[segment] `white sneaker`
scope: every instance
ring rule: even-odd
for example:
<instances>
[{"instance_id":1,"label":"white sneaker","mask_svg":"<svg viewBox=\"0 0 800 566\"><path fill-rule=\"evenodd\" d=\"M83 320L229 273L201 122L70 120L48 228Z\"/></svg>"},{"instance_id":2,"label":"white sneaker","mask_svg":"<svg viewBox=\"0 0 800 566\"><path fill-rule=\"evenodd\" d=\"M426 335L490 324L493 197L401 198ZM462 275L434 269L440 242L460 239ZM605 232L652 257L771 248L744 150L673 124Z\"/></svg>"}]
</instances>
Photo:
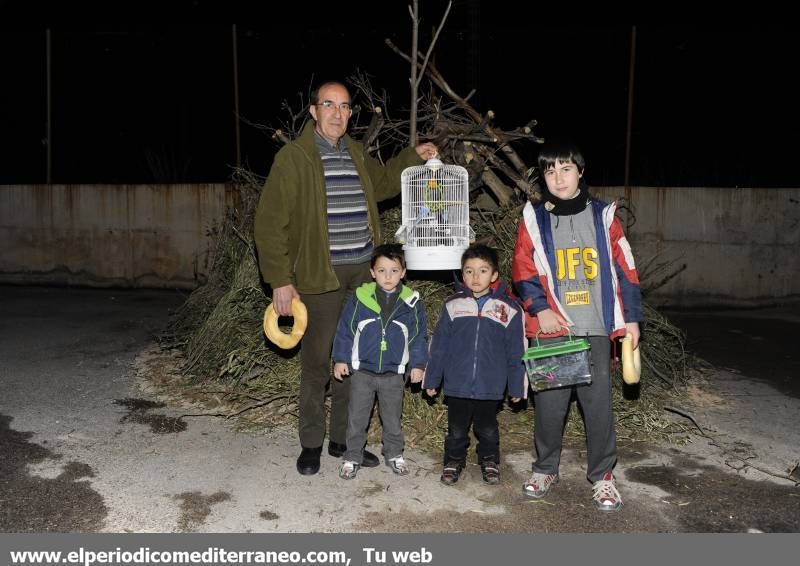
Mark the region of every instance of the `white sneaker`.
<instances>
[{"instance_id":1,"label":"white sneaker","mask_svg":"<svg viewBox=\"0 0 800 566\"><path fill-rule=\"evenodd\" d=\"M593 493L592 497L595 503L596 508L600 511L607 512L617 511L622 505L622 499L616 487L614 478L611 472L606 472L602 479L593 484Z\"/></svg>"},{"instance_id":2,"label":"white sneaker","mask_svg":"<svg viewBox=\"0 0 800 566\"><path fill-rule=\"evenodd\" d=\"M342 465L339 472L339 478L347 480L355 478L361 465L353 461L345 461Z\"/></svg>"},{"instance_id":3,"label":"white sneaker","mask_svg":"<svg viewBox=\"0 0 800 566\"><path fill-rule=\"evenodd\" d=\"M403 476L409 474L409 468L402 455L397 457L386 460L386 464L395 474Z\"/></svg>"}]
</instances>

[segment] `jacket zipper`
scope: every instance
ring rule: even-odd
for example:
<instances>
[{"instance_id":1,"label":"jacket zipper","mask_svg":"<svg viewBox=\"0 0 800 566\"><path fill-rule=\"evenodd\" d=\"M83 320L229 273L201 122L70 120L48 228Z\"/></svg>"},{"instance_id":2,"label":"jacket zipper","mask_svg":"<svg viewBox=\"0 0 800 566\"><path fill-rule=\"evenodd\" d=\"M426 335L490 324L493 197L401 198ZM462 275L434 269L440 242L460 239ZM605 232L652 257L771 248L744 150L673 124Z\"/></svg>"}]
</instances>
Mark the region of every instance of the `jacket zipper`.
<instances>
[{"instance_id":1,"label":"jacket zipper","mask_svg":"<svg viewBox=\"0 0 800 566\"><path fill-rule=\"evenodd\" d=\"M378 372L380 373L382 370L382 360L383 352L388 349L388 345L386 342L386 327L392 320L392 318L399 308L397 303L387 319L386 324L384 324L383 319L379 313L378 319L381 325L382 334L381 335L381 340L379 346L379 365ZM396 302L400 301L399 295Z\"/></svg>"},{"instance_id":2,"label":"jacket zipper","mask_svg":"<svg viewBox=\"0 0 800 566\"><path fill-rule=\"evenodd\" d=\"M381 343L380 341L379 349L380 353L379 354L379 365L378 372L380 373L382 370L382 357L384 351L387 347L385 339L386 330L381 321L382 326Z\"/></svg>"},{"instance_id":3,"label":"jacket zipper","mask_svg":"<svg viewBox=\"0 0 800 566\"><path fill-rule=\"evenodd\" d=\"M477 371L477 363L478 341L480 327L482 316L481 312L481 308L478 304L479 309L478 312L478 320L476 329L473 356L473 364L472 389L472 394L475 395L475 386ZM477 305L477 299L476 302Z\"/></svg>"}]
</instances>

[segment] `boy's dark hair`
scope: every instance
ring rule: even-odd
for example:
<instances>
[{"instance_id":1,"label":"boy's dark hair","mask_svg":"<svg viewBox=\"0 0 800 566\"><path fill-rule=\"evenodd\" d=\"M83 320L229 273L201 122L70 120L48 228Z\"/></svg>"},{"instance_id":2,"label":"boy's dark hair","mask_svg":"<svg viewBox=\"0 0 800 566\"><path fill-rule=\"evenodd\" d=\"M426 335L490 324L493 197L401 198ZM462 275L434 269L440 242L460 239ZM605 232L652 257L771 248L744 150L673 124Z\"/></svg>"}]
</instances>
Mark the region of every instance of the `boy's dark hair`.
<instances>
[{"instance_id":1,"label":"boy's dark hair","mask_svg":"<svg viewBox=\"0 0 800 566\"><path fill-rule=\"evenodd\" d=\"M555 166L556 162L569 162L573 163L578 167L579 173L583 174L585 167L585 160L579 148L574 143L564 140L556 140L545 143L540 150L538 157L538 166L540 174Z\"/></svg>"},{"instance_id":2,"label":"boy's dark hair","mask_svg":"<svg viewBox=\"0 0 800 566\"><path fill-rule=\"evenodd\" d=\"M405 259L402 245L398 244L383 244L374 248L371 259L370 266L373 269L379 257L385 257L391 260L398 261L403 269L406 269Z\"/></svg>"},{"instance_id":3,"label":"boy's dark hair","mask_svg":"<svg viewBox=\"0 0 800 566\"><path fill-rule=\"evenodd\" d=\"M496 250L484 244L474 243L467 248L462 255L461 262L462 270L467 260L477 258L485 261L492 266L494 272L499 272L499 257Z\"/></svg>"}]
</instances>

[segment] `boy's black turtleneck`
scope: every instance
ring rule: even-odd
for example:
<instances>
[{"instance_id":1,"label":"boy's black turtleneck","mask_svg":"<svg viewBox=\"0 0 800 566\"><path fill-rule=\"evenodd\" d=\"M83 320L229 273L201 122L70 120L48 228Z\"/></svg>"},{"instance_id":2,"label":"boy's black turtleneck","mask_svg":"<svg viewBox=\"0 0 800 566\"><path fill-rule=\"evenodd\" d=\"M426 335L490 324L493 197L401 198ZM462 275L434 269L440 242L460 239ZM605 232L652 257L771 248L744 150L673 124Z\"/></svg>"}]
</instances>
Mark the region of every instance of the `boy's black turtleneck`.
<instances>
[{"instance_id":1,"label":"boy's black turtleneck","mask_svg":"<svg viewBox=\"0 0 800 566\"><path fill-rule=\"evenodd\" d=\"M542 197L544 201L545 210L557 216L569 216L577 214L583 211L590 200L590 196L587 183L584 179L580 179L578 187L578 192L573 198L566 200L561 199L551 193L545 184L544 184Z\"/></svg>"},{"instance_id":2,"label":"boy's black turtleneck","mask_svg":"<svg viewBox=\"0 0 800 566\"><path fill-rule=\"evenodd\" d=\"M376 285L376 296L381 312L381 317L384 324L388 322L389 317L392 313L399 297L400 286L396 287L392 292L388 292L382 289L380 286Z\"/></svg>"}]
</instances>

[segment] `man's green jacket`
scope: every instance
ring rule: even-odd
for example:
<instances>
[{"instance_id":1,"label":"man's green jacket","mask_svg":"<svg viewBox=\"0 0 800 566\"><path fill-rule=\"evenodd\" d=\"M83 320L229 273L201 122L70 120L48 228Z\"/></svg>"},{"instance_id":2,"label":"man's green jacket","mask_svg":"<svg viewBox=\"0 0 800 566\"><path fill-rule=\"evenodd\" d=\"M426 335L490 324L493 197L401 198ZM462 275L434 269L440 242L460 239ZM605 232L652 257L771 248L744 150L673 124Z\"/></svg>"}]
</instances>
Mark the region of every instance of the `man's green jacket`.
<instances>
[{"instance_id":1,"label":"man's green jacket","mask_svg":"<svg viewBox=\"0 0 800 566\"><path fill-rule=\"evenodd\" d=\"M262 279L274 289L292 283L299 293L316 294L337 290L340 285L330 261L327 220L327 199L322 161L314 139L314 122L309 120L299 137L286 145L277 153L261 194L255 218L255 239ZM375 245L381 244L380 225L377 202L398 195L401 188L401 173L406 167L422 163L414 148L406 148L384 165L367 154L362 144L345 135L344 139L360 179L367 201L369 225Z\"/></svg>"}]
</instances>

